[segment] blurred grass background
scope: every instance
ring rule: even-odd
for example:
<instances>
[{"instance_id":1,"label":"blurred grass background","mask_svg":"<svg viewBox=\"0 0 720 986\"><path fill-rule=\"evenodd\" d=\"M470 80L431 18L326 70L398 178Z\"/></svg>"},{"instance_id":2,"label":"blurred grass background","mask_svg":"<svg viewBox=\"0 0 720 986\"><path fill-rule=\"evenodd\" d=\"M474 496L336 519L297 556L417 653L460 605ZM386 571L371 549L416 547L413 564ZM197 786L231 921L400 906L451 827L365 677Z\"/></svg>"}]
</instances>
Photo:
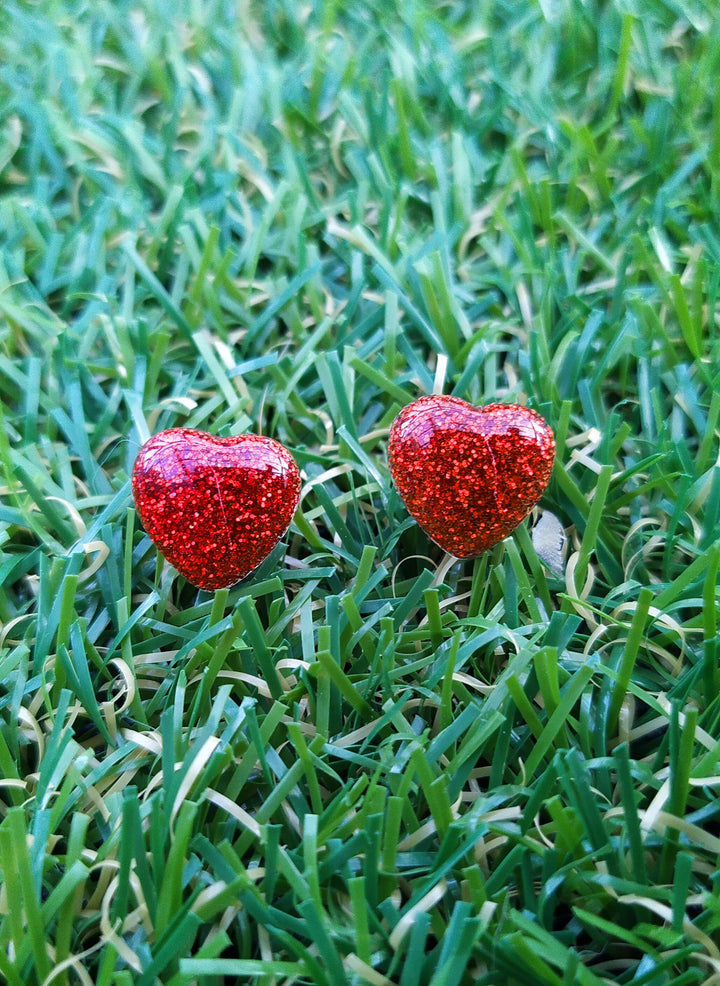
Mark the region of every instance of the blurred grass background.
<instances>
[{"instance_id":1,"label":"blurred grass background","mask_svg":"<svg viewBox=\"0 0 720 986\"><path fill-rule=\"evenodd\" d=\"M619 983L683 986L720 983L718 565L720 561L719 372L720 18L711 0L490 0L486 3L268 2L5 0L0 10L0 585L0 973L10 985L186 986L248 981L268 986L508 986ZM559 456L543 506L565 526L569 546L562 571L543 566L527 523L489 554L462 564L443 556L411 521L390 483L385 454L388 427L402 405L436 389L474 402L527 401L555 428ZM227 435L256 430L287 443L304 473L303 500L286 540L248 581L214 595L196 591L162 562L137 522L128 484L135 453L151 432L181 424Z\"/></svg>"}]
</instances>

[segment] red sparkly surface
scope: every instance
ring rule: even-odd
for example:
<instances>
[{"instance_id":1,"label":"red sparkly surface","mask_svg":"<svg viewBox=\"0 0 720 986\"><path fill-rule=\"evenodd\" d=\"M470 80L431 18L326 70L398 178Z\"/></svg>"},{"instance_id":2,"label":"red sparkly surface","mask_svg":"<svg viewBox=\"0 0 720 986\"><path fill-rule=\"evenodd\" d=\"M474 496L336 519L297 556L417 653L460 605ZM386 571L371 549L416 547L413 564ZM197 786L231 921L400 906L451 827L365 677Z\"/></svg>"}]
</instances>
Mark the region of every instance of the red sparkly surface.
<instances>
[{"instance_id":1,"label":"red sparkly surface","mask_svg":"<svg viewBox=\"0 0 720 986\"><path fill-rule=\"evenodd\" d=\"M195 430L177 428L157 433L140 450L133 469L132 486L135 503L145 530L167 560L194 585L202 589L213 590L234 585L264 560L286 531L298 504L301 482L297 467L290 453L279 442L255 434L220 438Z\"/></svg>"},{"instance_id":2,"label":"red sparkly surface","mask_svg":"<svg viewBox=\"0 0 720 986\"><path fill-rule=\"evenodd\" d=\"M555 453L553 432L542 417L530 409L515 405L493 404L478 408L458 398L436 395L421 398L404 408L394 421L390 432L388 454L393 480L408 510L422 528L440 547L459 558L475 556L494 546L511 532L527 515L540 498L549 481Z\"/></svg>"}]
</instances>

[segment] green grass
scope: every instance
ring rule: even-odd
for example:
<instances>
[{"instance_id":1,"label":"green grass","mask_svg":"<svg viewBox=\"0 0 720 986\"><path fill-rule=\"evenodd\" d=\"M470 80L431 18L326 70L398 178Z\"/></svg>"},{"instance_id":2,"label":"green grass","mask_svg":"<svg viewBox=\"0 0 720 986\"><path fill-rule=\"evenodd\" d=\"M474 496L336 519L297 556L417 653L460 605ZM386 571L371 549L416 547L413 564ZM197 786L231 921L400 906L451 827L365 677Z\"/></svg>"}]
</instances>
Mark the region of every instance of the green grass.
<instances>
[{"instance_id":1,"label":"green grass","mask_svg":"<svg viewBox=\"0 0 720 986\"><path fill-rule=\"evenodd\" d=\"M713 0L406 2L108 2L5 0L0 9L0 622L0 978L12 986L214 986L233 981L272 986L592 986L603 983L686 986L720 982L720 742L718 594L720 555L720 100L720 21ZM402 405L436 388L473 402L528 401L554 426L559 449L543 505L567 528L569 548L562 577L542 566L527 523L485 557L453 564L412 523L390 481L385 452L389 425ZM304 496L286 540L250 579L215 596L195 590L160 560L136 518L128 482L135 454L150 433L181 424L225 435L258 430L287 444L304 473Z\"/></svg>"}]
</instances>

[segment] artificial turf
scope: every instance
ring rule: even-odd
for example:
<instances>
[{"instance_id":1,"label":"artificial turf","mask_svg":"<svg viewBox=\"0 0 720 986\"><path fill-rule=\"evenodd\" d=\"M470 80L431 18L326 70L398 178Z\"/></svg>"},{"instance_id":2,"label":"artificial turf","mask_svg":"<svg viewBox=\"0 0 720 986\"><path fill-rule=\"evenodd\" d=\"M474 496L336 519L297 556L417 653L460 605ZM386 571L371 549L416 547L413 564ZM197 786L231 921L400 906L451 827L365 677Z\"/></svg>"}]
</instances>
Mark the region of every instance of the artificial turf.
<instances>
[{"instance_id":1,"label":"artificial turf","mask_svg":"<svg viewBox=\"0 0 720 986\"><path fill-rule=\"evenodd\" d=\"M720 226L720 18L713 0L491 0L487 2L63 0L3 0L0 15L0 974L10 986L211 986L240 981L268 986L579 986L720 984L718 567L720 563ZM528 520L493 550L469 562L445 556L411 519L391 482L385 453L390 424L402 406L429 392L533 406L555 429L558 458L540 510L566 530L566 555L550 562ZM134 456L151 433L181 425L228 436L254 430L284 442L303 471L303 495L289 534L254 574L231 590L199 592L164 563L138 523L129 487Z\"/></svg>"}]
</instances>

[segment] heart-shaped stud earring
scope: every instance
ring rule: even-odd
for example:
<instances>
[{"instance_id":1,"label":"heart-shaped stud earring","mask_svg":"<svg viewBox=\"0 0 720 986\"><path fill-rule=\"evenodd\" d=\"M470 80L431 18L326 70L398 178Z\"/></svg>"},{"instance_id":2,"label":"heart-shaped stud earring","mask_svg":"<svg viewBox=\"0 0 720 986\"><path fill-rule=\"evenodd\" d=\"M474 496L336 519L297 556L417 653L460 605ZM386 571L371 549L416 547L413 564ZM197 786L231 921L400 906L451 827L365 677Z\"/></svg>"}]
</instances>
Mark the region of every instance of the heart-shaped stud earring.
<instances>
[{"instance_id":1,"label":"heart-shaped stud earring","mask_svg":"<svg viewBox=\"0 0 720 986\"><path fill-rule=\"evenodd\" d=\"M262 562L287 530L299 500L301 478L290 452L278 442L255 434L221 438L196 430L177 428L158 433L143 445L135 461L132 477L133 497L144 528L166 559L195 586L210 591L234 585Z\"/></svg>"},{"instance_id":2,"label":"heart-shaped stud earring","mask_svg":"<svg viewBox=\"0 0 720 986\"><path fill-rule=\"evenodd\" d=\"M539 500L549 481L555 453L553 432L540 415L524 406L498 404L476 407L458 398L435 395L421 398L402 409L391 427L388 450L390 469L395 484L409 512L428 535L443 549L459 558L475 556L497 544L521 522Z\"/></svg>"}]
</instances>

